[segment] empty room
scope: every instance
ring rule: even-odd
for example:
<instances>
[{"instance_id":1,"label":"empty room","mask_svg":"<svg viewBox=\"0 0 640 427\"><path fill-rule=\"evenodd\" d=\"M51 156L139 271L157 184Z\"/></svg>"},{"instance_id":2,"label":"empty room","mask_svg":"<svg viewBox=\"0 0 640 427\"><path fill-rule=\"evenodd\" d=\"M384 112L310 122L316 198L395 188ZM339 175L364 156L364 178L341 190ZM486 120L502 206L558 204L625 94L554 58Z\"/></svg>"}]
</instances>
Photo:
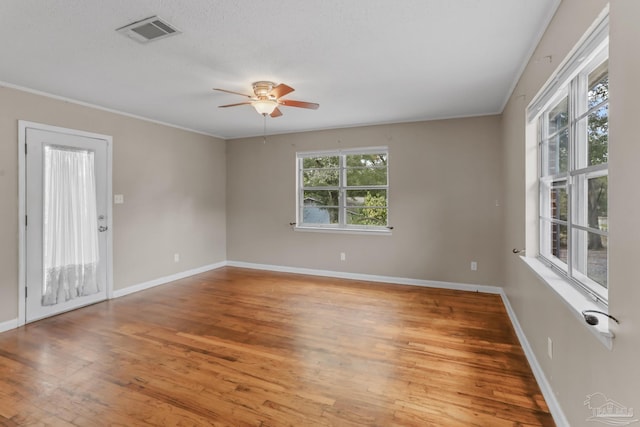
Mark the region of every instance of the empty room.
<instances>
[{"instance_id":1,"label":"empty room","mask_svg":"<svg viewBox=\"0 0 640 427\"><path fill-rule=\"evenodd\" d=\"M0 426L565 426L640 425L640 331L640 288L635 267L640 259L637 120L640 115L640 3L636 0L335 0L193 1L5 0L0 3L0 277Z\"/></svg>"}]
</instances>

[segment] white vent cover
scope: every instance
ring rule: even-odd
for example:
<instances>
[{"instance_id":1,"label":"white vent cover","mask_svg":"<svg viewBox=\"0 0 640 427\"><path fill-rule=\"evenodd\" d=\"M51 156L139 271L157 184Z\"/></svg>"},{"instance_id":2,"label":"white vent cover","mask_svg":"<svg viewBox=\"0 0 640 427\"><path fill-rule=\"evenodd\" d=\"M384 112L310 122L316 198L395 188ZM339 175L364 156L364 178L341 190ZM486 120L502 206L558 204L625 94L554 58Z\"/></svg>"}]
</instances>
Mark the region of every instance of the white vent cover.
<instances>
[{"instance_id":1,"label":"white vent cover","mask_svg":"<svg viewBox=\"0 0 640 427\"><path fill-rule=\"evenodd\" d=\"M159 40L174 35L180 34L181 32L171 25L157 16L153 16L148 18L138 21L117 29L116 31L141 43L146 43L152 41Z\"/></svg>"}]
</instances>

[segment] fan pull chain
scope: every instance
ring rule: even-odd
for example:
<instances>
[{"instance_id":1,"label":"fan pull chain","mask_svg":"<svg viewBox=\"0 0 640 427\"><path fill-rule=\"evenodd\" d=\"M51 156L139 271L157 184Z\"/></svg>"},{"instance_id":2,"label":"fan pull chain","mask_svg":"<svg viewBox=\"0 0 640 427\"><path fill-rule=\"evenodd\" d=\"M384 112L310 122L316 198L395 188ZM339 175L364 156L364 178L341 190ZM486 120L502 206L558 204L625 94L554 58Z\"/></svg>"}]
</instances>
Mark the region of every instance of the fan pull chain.
<instances>
[{"instance_id":1,"label":"fan pull chain","mask_svg":"<svg viewBox=\"0 0 640 427\"><path fill-rule=\"evenodd\" d=\"M263 144L266 144L266 130L267 114L263 114L264 123L263 128Z\"/></svg>"}]
</instances>

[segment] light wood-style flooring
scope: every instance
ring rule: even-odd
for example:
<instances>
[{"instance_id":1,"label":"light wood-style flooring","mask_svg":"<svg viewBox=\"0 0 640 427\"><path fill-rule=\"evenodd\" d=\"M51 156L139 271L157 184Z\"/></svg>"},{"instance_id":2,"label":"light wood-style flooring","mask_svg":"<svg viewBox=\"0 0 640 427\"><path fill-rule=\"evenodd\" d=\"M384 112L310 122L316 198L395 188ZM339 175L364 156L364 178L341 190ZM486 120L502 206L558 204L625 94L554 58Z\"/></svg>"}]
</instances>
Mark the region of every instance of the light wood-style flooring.
<instances>
[{"instance_id":1,"label":"light wood-style flooring","mask_svg":"<svg viewBox=\"0 0 640 427\"><path fill-rule=\"evenodd\" d=\"M553 421L498 295L352 281L226 267L44 320L0 335L0 425L105 426L421 426L554 426Z\"/></svg>"}]
</instances>

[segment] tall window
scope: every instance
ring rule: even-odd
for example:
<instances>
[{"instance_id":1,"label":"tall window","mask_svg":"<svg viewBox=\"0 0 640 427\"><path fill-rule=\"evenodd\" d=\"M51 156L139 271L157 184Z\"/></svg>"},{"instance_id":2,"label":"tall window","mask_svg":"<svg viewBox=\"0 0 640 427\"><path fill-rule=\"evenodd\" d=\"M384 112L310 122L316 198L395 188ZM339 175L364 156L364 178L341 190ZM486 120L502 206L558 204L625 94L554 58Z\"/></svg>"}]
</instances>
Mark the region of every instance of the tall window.
<instances>
[{"instance_id":1,"label":"tall window","mask_svg":"<svg viewBox=\"0 0 640 427\"><path fill-rule=\"evenodd\" d=\"M297 153L298 174L297 201L297 223L299 227L357 230L388 230L388 151L386 147L379 148L306 153Z\"/></svg>"},{"instance_id":2,"label":"tall window","mask_svg":"<svg viewBox=\"0 0 640 427\"><path fill-rule=\"evenodd\" d=\"M540 212L539 217L540 243L540 256L594 298L606 303L608 294L608 148L609 144L608 131L609 100L608 55L606 37L602 44L593 39L564 65L569 77L547 93L547 100L541 108L538 120Z\"/></svg>"}]
</instances>

